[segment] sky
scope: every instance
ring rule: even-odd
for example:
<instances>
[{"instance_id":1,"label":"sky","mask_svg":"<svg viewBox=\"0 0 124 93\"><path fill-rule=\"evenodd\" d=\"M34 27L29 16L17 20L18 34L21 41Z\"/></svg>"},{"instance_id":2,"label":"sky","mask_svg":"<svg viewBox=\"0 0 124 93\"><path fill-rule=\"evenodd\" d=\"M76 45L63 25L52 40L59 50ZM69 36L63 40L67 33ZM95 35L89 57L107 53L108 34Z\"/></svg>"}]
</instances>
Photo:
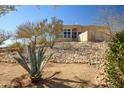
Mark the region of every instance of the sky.
<instances>
[{"instance_id":1,"label":"sky","mask_svg":"<svg viewBox=\"0 0 124 93\"><path fill-rule=\"evenodd\" d=\"M6 31L15 32L16 32L17 27L22 24L26 22L38 22L42 20L47 18L49 20L53 17L55 17L59 19L63 20L64 24L67 25L73 25L77 24L82 25L94 25L96 22L96 20L100 13L100 9L103 7L111 7L115 8L116 7L118 13L123 13L124 7L124 6L108 6L92 5L61 5L57 6L49 5L43 5L39 7L35 5L23 5L21 6L17 6L17 11L12 11L7 14L3 16L0 16L0 29L2 29Z\"/></svg>"},{"instance_id":2,"label":"sky","mask_svg":"<svg viewBox=\"0 0 124 93\"><path fill-rule=\"evenodd\" d=\"M84 6L86 5L78 6L80 5L76 6L77 5L73 6L72 5L66 6L48 6L44 5L40 6L40 8L36 6L30 5L25 6L23 5L24 6L19 6L17 7L17 11L14 11L10 12L4 16L1 16L0 19L0 29L3 29L8 31L15 32L18 26L26 22L39 22L39 21L47 18L49 20L53 17L55 16L57 18L63 20L63 21L65 25L69 25L73 24L72 25L76 24L85 25L90 25L94 24L95 17L97 16L98 12L99 6Z\"/></svg>"}]
</instances>

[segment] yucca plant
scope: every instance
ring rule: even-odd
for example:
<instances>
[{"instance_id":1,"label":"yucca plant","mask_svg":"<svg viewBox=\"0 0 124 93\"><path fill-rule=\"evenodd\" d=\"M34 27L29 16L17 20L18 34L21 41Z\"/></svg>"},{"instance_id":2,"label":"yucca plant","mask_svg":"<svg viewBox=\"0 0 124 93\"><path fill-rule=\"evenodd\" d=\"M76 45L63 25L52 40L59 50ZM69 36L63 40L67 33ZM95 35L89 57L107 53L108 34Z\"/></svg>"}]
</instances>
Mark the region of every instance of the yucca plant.
<instances>
[{"instance_id":1,"label":"yucca plant","mask_svg":"<svg viewBox=\"0 0 124 93\"><path fill-rule=\"evenodd\" d=\"M17 61L30 75L30 77L32 81L32 83L39 82L37 81L41 80L41 76L42 76L41 72L43 69L47 61L51 58L52 54L48 57L45 56L46 48L44 47L39 47L38 52L36 52L36 48L37 47L33 46L34 47L28 46L28 51L30 60L28 61L27 61L25 56L24 56L19 49L18 53L20 57L14 57Z\"/></svg>"}]
</instances>

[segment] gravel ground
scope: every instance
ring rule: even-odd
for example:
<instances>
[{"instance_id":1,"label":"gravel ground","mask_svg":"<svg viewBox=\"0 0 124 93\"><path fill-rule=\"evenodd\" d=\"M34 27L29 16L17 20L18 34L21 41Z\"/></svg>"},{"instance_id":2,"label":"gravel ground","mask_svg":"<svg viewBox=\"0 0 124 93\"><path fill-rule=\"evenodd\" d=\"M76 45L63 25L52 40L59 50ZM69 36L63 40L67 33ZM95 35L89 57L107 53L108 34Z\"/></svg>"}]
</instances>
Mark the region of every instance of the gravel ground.
<instances>
[{"instance_id":1,"label":"gravel ground","mask_svg":"<svg viewBox=\"0 0 124 93\"><path fill-rule=\"evenodd\" d=\"M54 52L54 54L51 59L50 62L65 64L75 64L75 66L78 62L79 64L78 66L80 66L80 64L87 64L98 66L95 69L97 68L97 72L96 73L98 74L95 74L97 85L98 85L102 87L107 87L106 77L105 64L105 59L104 57L105 51L107 47L107 43L105 42L82 42L84 43L78 42L59 42L61 43L56 43L52 50L50 49L48 49L46 55L48 55L52 52ZM0 62L3 63L13 63L17 62L13 59L13 56L15 56L18 54L14 53L13 54L13 55L7 53L0 53Z\"/></svg>"}]
</instances>

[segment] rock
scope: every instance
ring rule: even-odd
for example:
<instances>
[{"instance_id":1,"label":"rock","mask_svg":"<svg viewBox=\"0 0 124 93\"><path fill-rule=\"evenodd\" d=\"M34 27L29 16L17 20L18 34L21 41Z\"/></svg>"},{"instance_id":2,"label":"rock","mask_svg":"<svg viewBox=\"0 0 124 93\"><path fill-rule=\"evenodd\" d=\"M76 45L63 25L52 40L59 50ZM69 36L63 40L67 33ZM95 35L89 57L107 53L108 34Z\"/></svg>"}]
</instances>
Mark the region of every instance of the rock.
<instances>
[{"instance_id":1,"label":"rock","mask_svg":"<svg viewBox=\"0 0 124 93\"><path fill-rule=\"evenodd\" d=\"M20 81L20 82L22 86L23 87L27 87L31 85L31 81L28 77L27 79L24 79Z\"/></svg>"},{"instance_id":2,"label":"rock","mask_svg":"<svg viewBox=\"0 0 124 93\"><path fill-rule=\"evenodd\" d=\"M20 82L16 80L12 81L9 86L8 84L6 87L15 88L21 88L22 86Z\"/></svg>"}]
</instances>

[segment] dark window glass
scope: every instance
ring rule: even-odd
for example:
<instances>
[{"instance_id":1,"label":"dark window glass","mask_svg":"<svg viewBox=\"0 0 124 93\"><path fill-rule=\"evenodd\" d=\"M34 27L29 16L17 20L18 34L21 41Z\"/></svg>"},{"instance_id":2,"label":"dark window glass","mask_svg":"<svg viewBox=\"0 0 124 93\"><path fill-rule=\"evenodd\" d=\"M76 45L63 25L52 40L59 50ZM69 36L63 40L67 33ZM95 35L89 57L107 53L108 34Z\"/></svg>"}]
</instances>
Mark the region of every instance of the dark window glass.
<instances>
[{"instance_id":1,"label":"dark window glass","mask_svg":"<svg viewBox=\"0 0 124 93\"><path fill-rule=\"evenodd\" d=\"M81 34L81 32L78 32L78 34Z\"/></svg>"},{"instance_id":2,"label":"dark window glass","mask_svg":"<svg viewBox=\"0 0 124 93\"><path fill-rule=\"evenodd\" d=\"M72 38L77 38L77 32L72 32Z\"/></svg>"},{"instance_id":3,"label":"dark window glass","mask_svg":"<svg viewBox=\"0 0 124 93\"><path fill-rule=\"evenodd\" d=\"M76 38L77 33L75 31L74 34L74 38Z\"/></svg>"},{"instance_id":4,"label":"dark window glass","mask_svg":"<svg viewBox=\"0 0 124 93\"><path fill-rule=\"evenodd\" d=\"M64 38L68 37L67 36L67 32L64 32Z\"/></svg>"},{"instance_id":5,"label":"dark window glass","mask_svg":"<svg viewBox=\"0 0 124 93\"><path fill-rule=\"evenodd\" d=\"M68 38L70 38L70 32L68 32Z\"/></svg>"}]
</instances>

